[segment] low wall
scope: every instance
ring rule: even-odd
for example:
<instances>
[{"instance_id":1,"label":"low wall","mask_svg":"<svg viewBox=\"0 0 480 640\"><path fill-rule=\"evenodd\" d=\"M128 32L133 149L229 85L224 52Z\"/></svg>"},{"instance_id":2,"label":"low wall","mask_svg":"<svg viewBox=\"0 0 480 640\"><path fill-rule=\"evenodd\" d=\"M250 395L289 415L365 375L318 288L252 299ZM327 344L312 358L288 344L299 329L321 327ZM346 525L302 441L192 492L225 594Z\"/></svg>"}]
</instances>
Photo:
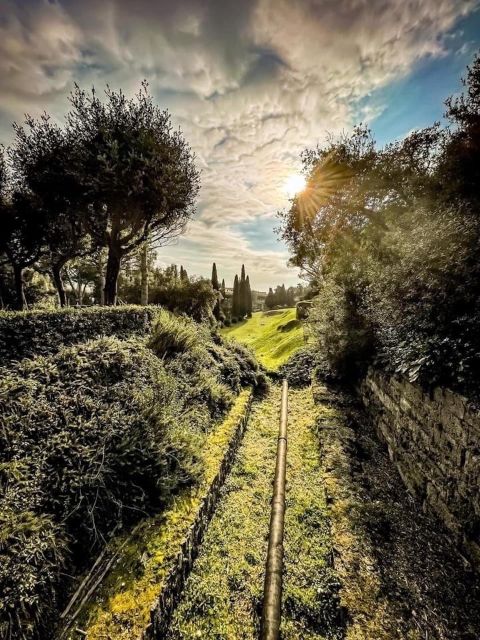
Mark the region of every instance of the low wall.
<instances>
[{"instance_id":1,"label":"low wall","mask_svg":"<svg viewBox=\"0 0 480 640\"><path fill-rule=\"evenodd\" d=\"M379 434L387 445L389 453L409 491L428 508L438 515L468 554L476 566L480 568L480 412L464 397L445 389L437 388L428 393L406 380L387 376L377 371L370 370L360 389L363 402L373 417Z\"/></svg>"},{"instance_id":2,"label":"low wall","mask_svg":"<svg viewBox=\"0 0 480 640\"><path fill-rule=\"evenodd\" d=\"M192 568L208 525L213 515L220 497L222 487L231 469L237 451L244 434L247 424L254 395L251 395L245 412L240 419L221 463L219 470L202 501L195 519L179 549L177 556L167 577L161 592L152 607L150 617L151 621L142 636L142 640L162 640L168 630L172 615L178 603L187 579Z\"/></svg>"}]
</instances>

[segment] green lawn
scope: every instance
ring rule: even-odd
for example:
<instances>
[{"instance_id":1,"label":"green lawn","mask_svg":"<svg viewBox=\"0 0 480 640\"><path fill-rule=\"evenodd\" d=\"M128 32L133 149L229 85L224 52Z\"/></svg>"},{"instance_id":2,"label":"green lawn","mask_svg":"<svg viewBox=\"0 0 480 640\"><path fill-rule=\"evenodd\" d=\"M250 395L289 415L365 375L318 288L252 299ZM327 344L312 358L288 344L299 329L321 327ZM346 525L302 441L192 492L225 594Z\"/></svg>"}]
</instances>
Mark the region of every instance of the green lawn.
<instances>
[{"instance_id":1,"label":"green lawn","mask_svg":"<svg viewBox=\"0 0 480 640\"><path fill-rule=\"evenodd\" d=\"M220 330L224 337L233 338L250 347L254 350L259 361L269 370L275 370L286 361L298 349L304 344L303 329L301 322L296 320L296 309L288 309L254 313L251 319L242 322Z\"/></svg>"}]
</instances>

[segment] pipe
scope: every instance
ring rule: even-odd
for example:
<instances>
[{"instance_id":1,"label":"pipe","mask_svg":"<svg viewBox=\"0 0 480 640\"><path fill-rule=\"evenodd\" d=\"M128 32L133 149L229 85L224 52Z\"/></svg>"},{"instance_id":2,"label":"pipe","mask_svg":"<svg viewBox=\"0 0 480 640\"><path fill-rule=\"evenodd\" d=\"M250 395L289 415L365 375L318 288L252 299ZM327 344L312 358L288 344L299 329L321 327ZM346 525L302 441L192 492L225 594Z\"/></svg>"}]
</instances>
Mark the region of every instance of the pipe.
<instances>
[{"instance_id":1,"label":"pipe","mask_svg":"<svg viewBox=\"0 0 480 640\"><path fill-rule=\"evenodd\" d=\"M279 433L278 438L276 464L271 511L269 540L267 556L264 589L264 593L260 640L278 640L280 636L283 564L283 547L285 503L286 462L287 446L288 387L287 380L283 380L282 389Z\"/></svg>"}]
</instances>

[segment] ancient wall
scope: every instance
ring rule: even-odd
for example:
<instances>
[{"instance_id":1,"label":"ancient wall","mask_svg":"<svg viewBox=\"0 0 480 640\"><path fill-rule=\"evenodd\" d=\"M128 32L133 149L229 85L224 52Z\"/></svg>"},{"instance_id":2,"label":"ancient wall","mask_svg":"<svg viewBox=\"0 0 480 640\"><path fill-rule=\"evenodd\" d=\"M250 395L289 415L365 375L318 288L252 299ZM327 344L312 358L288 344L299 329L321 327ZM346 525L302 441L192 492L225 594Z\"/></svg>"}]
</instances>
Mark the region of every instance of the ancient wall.
<instances>
[{"instance_id":1,"label":"ancient wall","mask_svg":"<svg viewBox=\"0 0 480 640\"><path fill-rule=\"evenodd\" d=\"M361 395L364 403L373 417L379 434L387 445L390 457L395 463L406 486L426 508L434 511L451 531L476 565L480 567L480 412L465 398L448 390L439 388L427 393L418 386L406 380L387 376L380 372L371 370L361 386Z\"/></svg>"}]
</instances>

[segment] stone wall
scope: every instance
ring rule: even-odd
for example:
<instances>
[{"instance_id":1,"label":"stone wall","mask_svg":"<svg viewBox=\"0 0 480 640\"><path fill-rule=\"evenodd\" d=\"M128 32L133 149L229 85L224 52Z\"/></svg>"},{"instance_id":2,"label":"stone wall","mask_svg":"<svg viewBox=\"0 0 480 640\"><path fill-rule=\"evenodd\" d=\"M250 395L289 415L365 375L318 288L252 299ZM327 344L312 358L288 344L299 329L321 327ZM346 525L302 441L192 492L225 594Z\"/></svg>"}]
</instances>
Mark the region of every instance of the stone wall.
<instances>
[{"instance_id":1,"label":"stone wall","mask_svg":"<svg viewBox=\"0 0 480 640\"><path fill-rule=\"evenodd\" d=\"M371 370L361 386L361 395L364 403L374 419L379 435L386 443L389 453L409 491L422 503L424 508L433 510L441 519L476 565L480 569L480 412L465 398L446 389L436 388L429 394L415 384Z\"/></svg>"}]
</instances>

